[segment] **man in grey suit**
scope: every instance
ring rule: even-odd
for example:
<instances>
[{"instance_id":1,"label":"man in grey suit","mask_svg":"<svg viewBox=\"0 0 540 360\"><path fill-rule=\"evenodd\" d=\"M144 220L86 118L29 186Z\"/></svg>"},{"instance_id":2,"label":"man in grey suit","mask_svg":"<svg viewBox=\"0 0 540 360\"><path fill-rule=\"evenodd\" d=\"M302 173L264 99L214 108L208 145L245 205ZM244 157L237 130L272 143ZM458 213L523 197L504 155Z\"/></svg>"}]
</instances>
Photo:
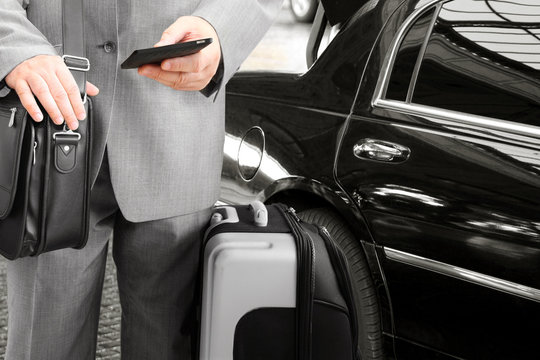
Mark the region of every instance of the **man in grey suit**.
<instances>
[{"instance_id":1,"label":"man in grey suit","mask_svg":"<svg viewBox=\"0 0 540 360\"><path fill-rule=\"evenodd\" d=\"M95 0L84 2L86 52L91 64L87 94L94 97L94 150L91 228L88 244L83 250L62 250L11 262L8 266L8 305L9 313L7 359L73 360L94 358L99 311L108 240L114 231L113 251L122 306L122 358L127 359L188 359L190 351L189 322L197 266L201 232L218 197L224 135L224 85L262 37L280 7L280 0ZM15 91L34 120L42 121L43 117L36 98L55 123L65 122L74 130L86 116L75 82L59 56L62 47L61 0L0 0L0 77ZM215 42L196 55L164 61L159 65L145 65L137 70L120 70L119 64L135 49L168 44L211 36Z\"/></svg>"}]
</instances>

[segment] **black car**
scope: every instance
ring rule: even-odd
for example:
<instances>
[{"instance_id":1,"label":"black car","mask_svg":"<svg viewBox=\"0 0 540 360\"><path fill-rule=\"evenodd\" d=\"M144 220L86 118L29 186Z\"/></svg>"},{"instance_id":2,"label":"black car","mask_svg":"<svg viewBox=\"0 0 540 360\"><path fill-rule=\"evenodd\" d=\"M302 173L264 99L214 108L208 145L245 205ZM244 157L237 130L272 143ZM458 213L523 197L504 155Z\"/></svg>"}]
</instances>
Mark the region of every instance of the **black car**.
<instances>
[{"instance_id":1,"label":"black car","mask_svg":"<svg viewBox=\"0 0 540 360\"><path fill-rule=\"evenodd\" d=\"M540 359L540 2L532 0L415 0L393 1L372 0L359 2L362 6L346 19L339 19L337 34L304 75L262 72L240 73L228 84L224 167L222 177L222 202L245 204L254 199L269 203L281 202L294 206L303 218L326 226L346 253L359 290L356 300L362 325L360 350L364 359ZM325 18L316 16L309 52L314 60Z\"/></svg>"}]
</instances>

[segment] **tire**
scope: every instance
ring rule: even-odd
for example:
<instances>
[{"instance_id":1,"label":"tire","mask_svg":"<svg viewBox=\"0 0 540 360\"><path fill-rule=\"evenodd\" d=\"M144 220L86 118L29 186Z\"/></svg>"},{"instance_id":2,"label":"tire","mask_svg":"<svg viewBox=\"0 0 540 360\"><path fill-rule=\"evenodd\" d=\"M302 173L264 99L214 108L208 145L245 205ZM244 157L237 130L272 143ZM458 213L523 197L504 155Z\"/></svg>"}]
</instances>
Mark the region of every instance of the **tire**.
<instances>
[{"instance_id":1,"label":"tire","mask_svg":"<svg viewBox=\"0 0 540 360\"><path fill-rule=\"evenodd\" d=\"M290 0L290 9L293 16L297 22L308 23L313 22L316 12L318 5L318 0Z\"/></svg>"},{"instance_id":2,"label":"tire","mask_svg":"<svg viewBox=\"0 0 540 360\"><path fill-rule=\"evenodd\" d=\"M329 209L325 208L307 209L297 214L303 221L326 227L333 239L346 256L349 265L349 269L353 284L354 298L357 306L358 326L358 348L362 360L377 360L384 359L381 324L378 302L375 290L365 255L360 243L356 238L342 218Z\"/></svg>"}]
</instances>

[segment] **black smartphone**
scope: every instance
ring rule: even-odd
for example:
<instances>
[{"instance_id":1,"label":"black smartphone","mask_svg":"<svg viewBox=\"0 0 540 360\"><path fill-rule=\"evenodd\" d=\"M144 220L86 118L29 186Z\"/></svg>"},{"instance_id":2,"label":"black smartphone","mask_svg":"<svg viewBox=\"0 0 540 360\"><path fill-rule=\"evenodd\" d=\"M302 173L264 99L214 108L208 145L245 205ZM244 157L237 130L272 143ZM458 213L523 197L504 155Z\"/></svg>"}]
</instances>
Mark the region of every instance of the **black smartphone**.
<instances>
[{"instance_id":1,"label":"black smartphone","mask_svg":"<svg viewBox=\"0 0 540 360\"><path fill-rule=\"evenodd\" d=\"M124 69L136 68L145 64L157 64L166 59L185 56L193 54L199 51L212 43L212 38L207 38L169 45L136 50L121 64L121 68Z\"/></svg>"}]
</instances>

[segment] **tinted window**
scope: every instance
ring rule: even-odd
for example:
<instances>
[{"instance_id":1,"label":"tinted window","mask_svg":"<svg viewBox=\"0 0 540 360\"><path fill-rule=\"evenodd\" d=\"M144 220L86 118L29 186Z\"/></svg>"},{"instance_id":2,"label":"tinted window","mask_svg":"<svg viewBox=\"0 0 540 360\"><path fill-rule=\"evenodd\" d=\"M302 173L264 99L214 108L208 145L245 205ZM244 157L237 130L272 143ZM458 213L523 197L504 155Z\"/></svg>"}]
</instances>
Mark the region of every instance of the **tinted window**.
<instances>
[{"instance_id":1,"label":"tinted window","mask_svg":"<svg viewBox=\"0 0 540 360\"><path fill-rule=\"evenodd\" d=\"M422 15L420 18L410 29L404 38L395 61L385 98L396 100L406 101L408 91L415 65L418 59L418 55L424 42L430 30L430 26L434 13L434 8Z\"/></svg>"},{"instance_id":2,"label":"tinted window","mask_svg":"<svg viewBox=\"0 0 540 360\"><path fill-rule=\"evenodd\" d=\"M502 1L492 1L456 0L444 4L438 16L427 46L413 94L412 102L479 115L540 126L540 3L522 0Z\"/></svg>"}]
</instances>

